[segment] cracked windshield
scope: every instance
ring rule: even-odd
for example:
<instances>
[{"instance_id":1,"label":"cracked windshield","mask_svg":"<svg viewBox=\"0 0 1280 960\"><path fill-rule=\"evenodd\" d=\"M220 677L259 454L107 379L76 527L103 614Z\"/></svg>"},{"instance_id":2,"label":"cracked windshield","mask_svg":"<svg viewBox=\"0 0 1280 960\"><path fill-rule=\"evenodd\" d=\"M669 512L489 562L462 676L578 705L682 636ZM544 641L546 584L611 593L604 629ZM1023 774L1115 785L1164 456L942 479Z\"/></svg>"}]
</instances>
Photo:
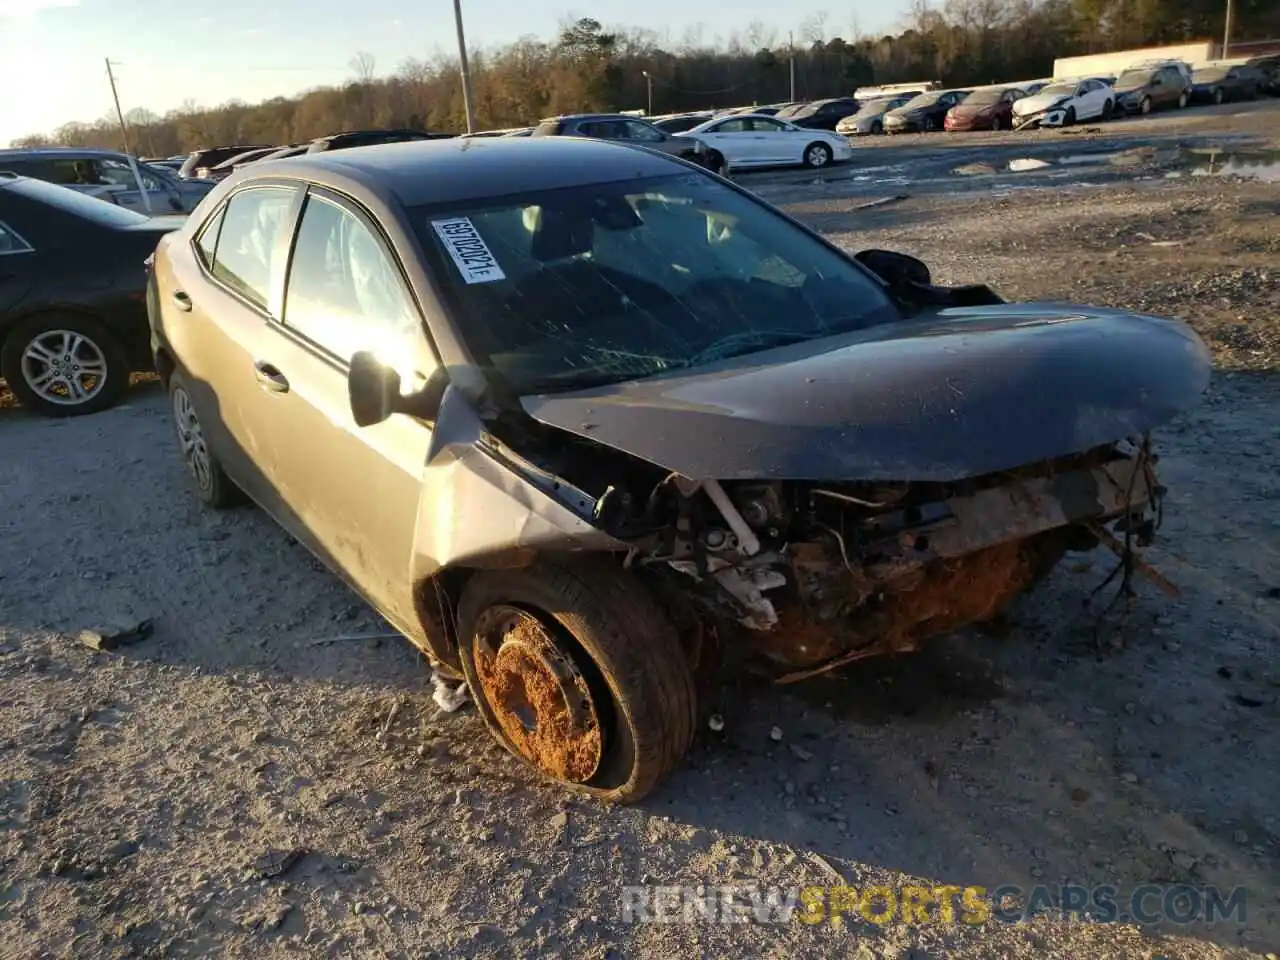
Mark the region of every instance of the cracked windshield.
<instances>
[{"instance_id":1,"label":"cracked windshield","mask_svg":"<svg viewBox=\"0 0 1280 960\"><path fill-rule=\"evenodd\" d=\"M692 367L792 343L848 332L895 319L897 311L875 280L813 237L731 188L699 175L679 175L548 191L482 207L424 211L416 217L473 352L519 392L556 391L639 378Z\"/></svg>"}]
</instances>

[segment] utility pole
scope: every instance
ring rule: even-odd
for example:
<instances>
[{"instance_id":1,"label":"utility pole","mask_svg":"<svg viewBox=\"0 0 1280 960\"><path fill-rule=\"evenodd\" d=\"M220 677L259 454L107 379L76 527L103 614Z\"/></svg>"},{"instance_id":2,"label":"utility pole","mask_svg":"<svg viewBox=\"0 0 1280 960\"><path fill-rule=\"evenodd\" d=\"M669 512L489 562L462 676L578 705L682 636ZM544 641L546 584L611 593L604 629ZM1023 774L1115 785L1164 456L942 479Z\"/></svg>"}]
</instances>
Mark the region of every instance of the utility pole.
<instances>
[{"instance_id":1,"label":"utility pole","mask_svg":"<svg viewBox=\"0 0 1280 960\"><path fill-rule=\"evenodd\" d=\"M649 72L646 70L641 72L646 79L647 89L647 107L646 116L653 116L653 78Z\"/></svg>"},{"instance_id":2,"label":"utility pole","mask_svg":"<svg viewBox=\"0 0 1280 960\"><path fill-rule=\"evenodd\" d=\"M793 32L789 32L789 67L790 89L790 102L796 102L796 84L795 61L795 56Z\"/></svg>"},{"instance_id":3,"label":"utility pole","mask_svg":"<svg viewBox=\"0 0 1280 960\"><path fill-rule=\"evenodd\" d=\"M129 144L128 131L127 125L121 108L111 62L109 57L104 59L114 104L121 130L124 149L126 155L146 213L150 215L152 211L149 194L144 185L134 156Z\"/></svg>"},{"instance_id":4,"label":"utility pole","mask_svg":"<svg viewBox=\"0 0 1280 960\"><path fill-rule=\"evenodd\" d=\"M462 88L467 129L468 134L475 132L475 122L471 83L462 15L461 0L454 0L454 8L457 38L459 53Z\"/></svg>"},{"instance_id":5,"label":"utility pole","mask_svg":"<svg viewBox=\"0 0 1280 960\"><path fill-rule=\"evenodd\" d=\"M1233 0L1227 0L1226 5L1223 46L1222 51L1222 58L1225 59L1229 57L1229 48L1233 17Z\"/></svg>"}]
</instances>

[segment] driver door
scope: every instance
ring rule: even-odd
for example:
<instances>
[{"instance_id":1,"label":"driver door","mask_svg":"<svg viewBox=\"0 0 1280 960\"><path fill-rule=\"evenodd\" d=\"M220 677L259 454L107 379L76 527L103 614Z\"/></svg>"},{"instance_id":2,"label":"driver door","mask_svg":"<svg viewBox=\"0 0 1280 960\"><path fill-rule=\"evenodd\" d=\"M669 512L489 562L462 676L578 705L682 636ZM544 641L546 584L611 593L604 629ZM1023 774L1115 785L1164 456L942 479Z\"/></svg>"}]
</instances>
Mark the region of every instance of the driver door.
<instances>
[{"instance_id":1,"label":"driver door","mask_svg":"<svg viewBox=\"0 0 1280 960\"><path fill-rule=\"evenodd\" d=\"M304 202L286 277L282 322L269 324L257 363L275 410L258 425L268 434L264 445L272 479L283 508L280 521L384 614L402 632L421 643L423 639L413 600L410 561L430 431L426 423L402 414L365 428L355 426L350 410L346 377L351 355L369 349L400 372L405 393L420 390L437 364L425 333L421 315L393 251L375 222L342 196L312 186Z\"/></svg>"}]
</instances>

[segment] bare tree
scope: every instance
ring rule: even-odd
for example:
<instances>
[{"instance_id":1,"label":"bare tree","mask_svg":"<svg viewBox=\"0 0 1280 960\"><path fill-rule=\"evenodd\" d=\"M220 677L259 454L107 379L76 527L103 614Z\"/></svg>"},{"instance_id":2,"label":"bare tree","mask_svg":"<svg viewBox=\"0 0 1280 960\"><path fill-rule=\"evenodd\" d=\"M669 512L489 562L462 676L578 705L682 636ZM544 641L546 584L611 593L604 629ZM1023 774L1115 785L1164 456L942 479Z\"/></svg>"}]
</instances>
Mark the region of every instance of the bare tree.
<instances>
[{"instance_id":1,"label":"bare tree","mask_svg":"<svg viewBox=\"0 0 1280 960\"><path fill-rule=\"evenodd\" d=\"M367 51L360 51L349 61L349 65L355 75L358 82L364 85L372 84L376 63L375 57Z\"/></svg>"}]
</instances>

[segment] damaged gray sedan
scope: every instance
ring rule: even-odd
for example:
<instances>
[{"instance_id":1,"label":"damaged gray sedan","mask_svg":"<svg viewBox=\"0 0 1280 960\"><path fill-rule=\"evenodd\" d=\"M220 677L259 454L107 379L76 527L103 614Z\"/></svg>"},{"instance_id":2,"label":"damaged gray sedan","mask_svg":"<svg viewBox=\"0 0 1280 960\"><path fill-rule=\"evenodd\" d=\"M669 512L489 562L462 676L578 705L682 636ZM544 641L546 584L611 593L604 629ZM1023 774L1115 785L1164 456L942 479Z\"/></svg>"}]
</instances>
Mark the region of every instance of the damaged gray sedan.
<instances>
[{"instance_id":1,"label":"damaged gray sedan","mask_svg":"<svg viewBox=\"0 0 1280 960\"><path fill-rule=\"evenodd\" d=\"M912 650L930 637L993 618L1072 550L1117 543L1126 555L1153 535L1161 494L1147 432L1197 401L1210 376L1206 347L1183 323L1086 306L1004 303L986 286L939 288L919 260L883 250L850 256L737 186L683 161L625 145L565 138L495 139L381 145L245 168L215 188L182 230L163 239L152 263L148 299L156 364L169 391L180 446L199 495L213 508L254 499L424 651L441 672L465 680L489 729L509 750L546 775L613 800L636 801L676 767L695 734L698 679L725 648L755 649L785 679L798 679L866 657Z\"/></svg>"}]
</instances>

